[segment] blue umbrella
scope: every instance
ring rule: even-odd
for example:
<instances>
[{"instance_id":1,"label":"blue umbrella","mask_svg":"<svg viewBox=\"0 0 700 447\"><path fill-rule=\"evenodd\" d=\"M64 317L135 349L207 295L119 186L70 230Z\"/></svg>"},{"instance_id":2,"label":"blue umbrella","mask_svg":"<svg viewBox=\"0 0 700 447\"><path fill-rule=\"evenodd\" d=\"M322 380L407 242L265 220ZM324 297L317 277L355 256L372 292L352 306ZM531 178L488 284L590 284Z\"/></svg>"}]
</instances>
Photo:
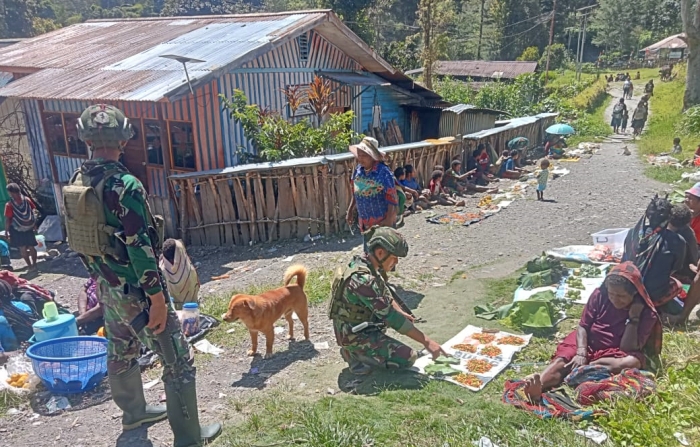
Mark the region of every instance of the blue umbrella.
<instances>
[{"instance_id":1,"label":"blue umbrella","mask_svg":"<svg viewBox=\"0 0 700 447\"><path fill-rule=\"evenodd\" d=\"M575 133L574 128L567 124L559 123L560 124L555 124L551 126L546 129L546 133L557 135L570 135Z\"/></svg>"}]
</instances>

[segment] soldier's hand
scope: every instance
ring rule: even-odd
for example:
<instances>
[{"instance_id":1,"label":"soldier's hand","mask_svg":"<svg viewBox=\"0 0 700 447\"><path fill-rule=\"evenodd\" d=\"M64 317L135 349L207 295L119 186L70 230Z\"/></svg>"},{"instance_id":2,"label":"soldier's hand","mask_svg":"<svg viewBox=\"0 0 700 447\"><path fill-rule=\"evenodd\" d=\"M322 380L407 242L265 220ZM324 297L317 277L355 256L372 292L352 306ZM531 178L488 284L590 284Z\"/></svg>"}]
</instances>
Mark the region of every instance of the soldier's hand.
<instances>
[{"instance_id":1,"label":"soldier's hand","mask_svg":"<svg viewBox=\"0 0 700 447\"><path fill-rule=\"evenodd\" d=\"M433 359L434 360L441 356L442 355L447 355L447 353L442 349L440 345L431 339L426 339L425 349L432 355Z\"/></svg>"},{"instance_id":2,"label":"soldier's hand","mask_svg":"<svg viewBox=\"0 0 700 447\"><path fill-rule=\"evenodd\" d=\"M147 326L150 329L156 334L162 333L166 328L168 313L168 308L165 302L165 298L162 292L157 293L157 294L150 296L151 300L151 304L149 312L149 322Z\"/></svg>"}]
</instances>

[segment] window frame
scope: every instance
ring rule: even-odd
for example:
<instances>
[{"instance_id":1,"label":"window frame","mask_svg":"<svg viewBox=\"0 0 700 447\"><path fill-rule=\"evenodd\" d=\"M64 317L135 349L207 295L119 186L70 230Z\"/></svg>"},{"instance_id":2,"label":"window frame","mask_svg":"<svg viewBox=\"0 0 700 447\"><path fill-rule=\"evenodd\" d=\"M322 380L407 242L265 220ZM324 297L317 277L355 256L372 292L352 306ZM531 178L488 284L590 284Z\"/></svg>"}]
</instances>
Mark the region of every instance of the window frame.
<instances>
[{"instance_id":1,"label":"window frame","mask_svg":"<svg viewBox=\"0 0 700 447\"><path fill-rule=\"evenodd\" d=\"M191 121L167 120L167 126L170 160L170 169L174 171L197 172L197 160L196 143L194 135L194 125ZM194 168L175 166L175 149L172 136L172 125L186 125L190 126L192 134L192 147L194 159Z\"/></svg>"}]
</instances>

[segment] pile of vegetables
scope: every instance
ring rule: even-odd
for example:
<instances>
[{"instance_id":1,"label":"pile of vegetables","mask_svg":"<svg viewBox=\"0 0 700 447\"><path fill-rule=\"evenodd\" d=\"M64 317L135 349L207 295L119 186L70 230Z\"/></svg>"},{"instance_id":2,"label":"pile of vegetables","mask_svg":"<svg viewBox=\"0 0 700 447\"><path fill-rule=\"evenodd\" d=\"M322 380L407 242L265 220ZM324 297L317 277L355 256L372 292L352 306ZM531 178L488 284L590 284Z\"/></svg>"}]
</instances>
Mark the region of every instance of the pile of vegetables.
<instances>
[{"instance_id":1,"label":"pile of vegetables","mask_svg":"<svg viewBox=\"0 0 700 447\"><path fill-rule=\"evenodd\" d=\"M595 266L590 264L583 264L580 268L575 270L574 273L579 276L583 278L596 278L601 276L602 274L601 270Z\"/></svg>"},{"instance_id":2,"label":"pile of vegetables","mask_svg":"<svg viewBox=\"0 0 700 447\"><path fill-rule=\"evenodd\" d=\"M458 365L460 362L460 360L452 357L440 356L434 362L429 365L425 367L425 371L428 375L437 377L454 375L460 373L449 365Z\"/></svg>"},{"instance_id":3,"label":"pile of vegetables","mask_svg":"<svg viewBox=\"0 0 700 447\"><path fill-rule=\"evenodd\" d=\"M566 298L578 300L579 299L581 299L581 290L569 289L566 294Z\"/></svg>"},{"instance_id":4,"label":"pile of vegetables","mask_svg":"<svg viewBox=\"0 0 700 447\"><path fill-rule=\"evenodd\" d=\"M566 284L570 287L568 288L584 290L586 288L583 284L582 279L574 276L569 276L566 281Z\"/></svg>"}]
</instances>

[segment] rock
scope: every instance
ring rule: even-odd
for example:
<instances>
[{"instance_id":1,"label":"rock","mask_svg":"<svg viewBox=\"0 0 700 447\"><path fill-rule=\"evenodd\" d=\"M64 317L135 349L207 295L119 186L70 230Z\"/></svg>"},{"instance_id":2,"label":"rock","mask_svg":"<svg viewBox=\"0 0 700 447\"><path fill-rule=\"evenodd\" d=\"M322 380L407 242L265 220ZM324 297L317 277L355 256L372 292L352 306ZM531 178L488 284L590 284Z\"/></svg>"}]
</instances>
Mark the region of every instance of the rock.
<instances>
[{"instance_id":1,"label":"rock","mask_svg":"<svg viewBox=\"0 0 700 447\"><path fill-rule=\"evenodd\" d=\"M336 394L335 393L335 390L332 388L328 388L327 390L327 394L332 395Z\"/></svg>"}]
</instances>

